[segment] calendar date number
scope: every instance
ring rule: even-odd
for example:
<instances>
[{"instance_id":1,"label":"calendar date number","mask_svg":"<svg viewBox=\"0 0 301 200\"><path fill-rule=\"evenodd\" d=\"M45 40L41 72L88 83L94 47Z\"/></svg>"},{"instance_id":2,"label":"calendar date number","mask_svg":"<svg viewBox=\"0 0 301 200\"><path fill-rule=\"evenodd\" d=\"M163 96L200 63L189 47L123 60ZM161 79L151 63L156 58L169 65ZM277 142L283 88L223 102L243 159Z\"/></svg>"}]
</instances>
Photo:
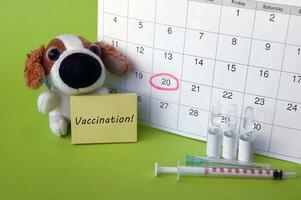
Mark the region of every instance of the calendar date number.
<instances>
[{"instance_id":1,"label":"calendar date number","mask_svg":"<svg viewBox=\"0 0 301 200\"><path fill-rule=\"evenodd\" d=\"M287 105L287 109L288 111L292 111L296 112L298 109L298 105L297 104L289 103Z\"/></svg>"},{"instance_id":2,"label":"calendar date number","mask_svg":"<svg viewBox=\"0 0 301 200\"><path fill-rule=\"evenodd\" d=\"M227 91L223 91L222 97L226 99L233 99L233 92Z\"/></svg>"}]
</instances>

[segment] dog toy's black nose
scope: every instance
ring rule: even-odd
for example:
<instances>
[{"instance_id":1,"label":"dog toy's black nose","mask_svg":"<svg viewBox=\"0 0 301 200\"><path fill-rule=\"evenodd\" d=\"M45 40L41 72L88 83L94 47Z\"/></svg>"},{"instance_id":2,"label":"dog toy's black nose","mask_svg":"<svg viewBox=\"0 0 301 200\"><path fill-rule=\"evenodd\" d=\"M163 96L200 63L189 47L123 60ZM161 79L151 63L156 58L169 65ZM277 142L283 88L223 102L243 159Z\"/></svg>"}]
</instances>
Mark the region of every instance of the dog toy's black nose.
<instances>
[{"instance_id":1,"label":"dog toy's black nose","mask_svg":"<svg viewBox=\"0 0 301 200\"><path fill-rule=\"evenodd\" d=\"M80 53L75 53L68 56L61 62L59 70L59 74L64 83L68 85L70 87L75 88L75 89L88 87L95 83L99 78L101 76L102 72L101 64L99 63L97 59L92 56L86 54Z\"/></svg>"}]
</instances>

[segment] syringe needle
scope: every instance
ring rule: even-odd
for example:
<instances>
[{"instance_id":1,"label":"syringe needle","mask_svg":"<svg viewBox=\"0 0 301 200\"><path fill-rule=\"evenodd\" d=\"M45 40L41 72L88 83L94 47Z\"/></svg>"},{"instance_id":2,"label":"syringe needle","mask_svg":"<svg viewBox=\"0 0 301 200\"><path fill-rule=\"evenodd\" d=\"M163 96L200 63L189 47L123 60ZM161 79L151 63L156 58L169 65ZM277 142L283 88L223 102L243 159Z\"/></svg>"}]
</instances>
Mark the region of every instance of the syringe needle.
<instances>
[{"instance_id":1,"label":"syringe needle","mask_svg":"<svg viewBox=\"0 0 301 200\"><path fill-rule=\"evenodd\" d=\"M233 167L237 168L241 167L242 168L254 168L269 169L271 168L270 164L263 163L247 162L243 162L235 160L220 159L214 158L187 155L186 158L186 165L191 166L212 166L210 167L217 166L225 166L235 168Z\"/></svg>"}]
</instances>

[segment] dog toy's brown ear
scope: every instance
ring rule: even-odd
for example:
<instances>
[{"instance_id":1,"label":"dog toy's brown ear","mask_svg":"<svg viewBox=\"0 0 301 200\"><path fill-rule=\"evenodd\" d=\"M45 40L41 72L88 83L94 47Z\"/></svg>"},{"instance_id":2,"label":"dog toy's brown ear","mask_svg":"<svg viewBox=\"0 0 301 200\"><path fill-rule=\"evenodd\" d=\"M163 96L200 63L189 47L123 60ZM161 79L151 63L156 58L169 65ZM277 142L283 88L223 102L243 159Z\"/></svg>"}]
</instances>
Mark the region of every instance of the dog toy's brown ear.
<instances>
[{"instance_id":1,"label":"dog toy's brown ear","mask_svg":"<svg viewBox=\"0 0 301 200\"><path fill-rule=\"evenodd\" d=\"M116 75L123 75L130 71L132 69L131 68L126 58L112 46L107 44L103 42L96 42L95 44L100 47L101 51L101 58L107 70L112 73Z\"/></svg>"},{"instance_id":2,"label":"dog toy's brown ear","mask_svg":"<svg viewBox=\"0 0 301 200\"><path fill-rule=\"evenodd\" d=\"M35 89L39 88L42 84L45 74L45 70L42 63L43 61L43 54L45 50L44 46L41 46L41 47L33 51L29 54L27 54L26 66L25 67L24 71L24 75L26 79L26 84L29 88L34 89Z\"/></svg>"}]
</instances>

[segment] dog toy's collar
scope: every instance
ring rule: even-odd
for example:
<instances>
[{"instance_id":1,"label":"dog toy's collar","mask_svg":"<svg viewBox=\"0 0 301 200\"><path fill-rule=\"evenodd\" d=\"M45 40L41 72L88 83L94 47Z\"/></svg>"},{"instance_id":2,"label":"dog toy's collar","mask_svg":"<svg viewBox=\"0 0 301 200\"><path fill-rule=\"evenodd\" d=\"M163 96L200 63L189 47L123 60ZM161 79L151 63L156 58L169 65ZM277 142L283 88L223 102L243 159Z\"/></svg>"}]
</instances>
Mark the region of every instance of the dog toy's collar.
<instances>
[{"instance_id":1,"label":"dog toy's collar","mask_svg":"<svg viewBox=\"0 0 301 200\"><path fill-rule=\"evenodd\" d=\"M46 86L48 90L51 90L51 85L47 79L44 80L44 85Z\"/></svg>"}]
</instances>

